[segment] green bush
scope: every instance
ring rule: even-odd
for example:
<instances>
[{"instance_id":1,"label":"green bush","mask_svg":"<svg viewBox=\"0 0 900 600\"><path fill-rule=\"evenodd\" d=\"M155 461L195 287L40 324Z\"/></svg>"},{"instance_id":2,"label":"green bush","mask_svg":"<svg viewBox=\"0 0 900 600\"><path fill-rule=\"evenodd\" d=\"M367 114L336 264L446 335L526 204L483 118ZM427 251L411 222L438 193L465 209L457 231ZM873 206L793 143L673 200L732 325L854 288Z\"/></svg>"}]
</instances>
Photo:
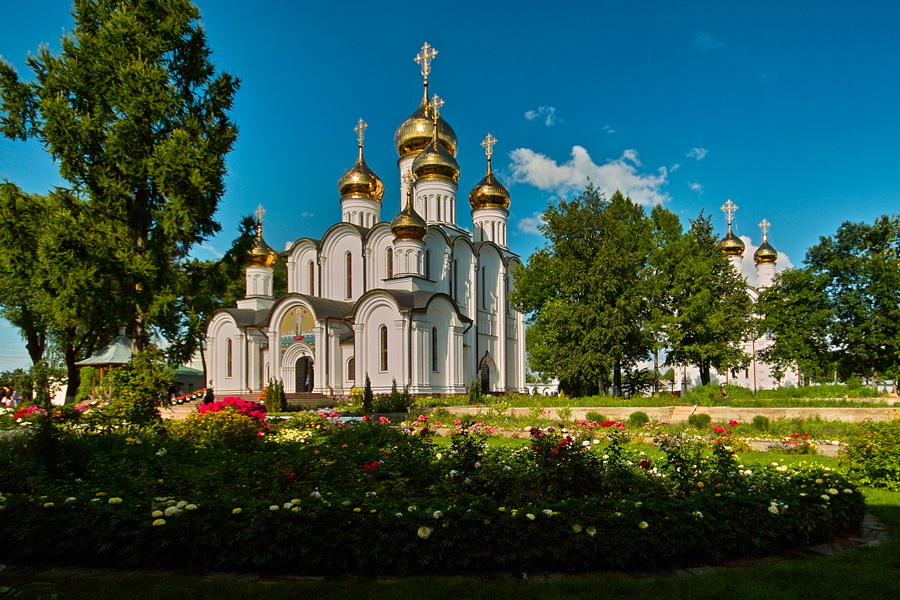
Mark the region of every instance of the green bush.
<instances>
[{"instance_id":1,"label":"green bush","mask_svg":"<svg viewBox=\"0 0 900 600\"><path fill-rule=\"evenodd\" d=\"M900 491L900 420L896 419L891 421L865 423L861 432L850 439L844 453L844 460L848 468L848 475L860 484L896 491Z\"/></svg>"},{"instance_id":2,"label":"green bush","mask_svg":"<svg viewBox=\"0 0 900 600\"><path fill-rule=\"evenodd\" d=\"M650 421L649 416L645 412L641 411L635 411L629 415L628 422L629 426L637 428L642 427Z\"/></svg>"},{"instance_id":3,"label":"green bush","mask_svg":"<svg viewBox=\"0 0 900 600\"><path fill-rule=\"evenodd\" d=\"M267 412L272 413L285 411L287 404L286 396L284 390L282 381L278 379L270 379L264 393L264 398Z\"/></svg>"},{"instance_id":4,"label":"green bush","mask_svg":"<svg viewBox=\"0 0 900 600\"><path fill-rule=\"evenodd\" d=\"M374 408L374 396L369 375L366 372L363 392L362 407L363 411L368 412L372 412Z\"/></svg>"},{"instance_id":5,"label":"green bush","mask_svg":"<svg viewBox=\"0 0 900 600\"><path fill-rule=\"evenodd\" d=\"M390 394L380 394L374 398L373 407L373 412L380 413L398 413L407 412L409 408L413 405L413 400L406 391L402 392L398 390L395 378L392 382L392 388Z\"/></svg>"},{"instance_id":6,"label":"green bush","mask_svg":"<svg viewBox=\"0 0 900 600\"><path fill-rule=\"evenodd\" d=\"M218 412L196 413L191 413L185 420L169 422L168 429L171 435L176 438L181 438L196 446L205 447L217 447L222 446L229 447L245 445L252 441L258 436L261 429L259 419L230 410L223 410Z\"/></svg>"},{"instance_id":7,"label":"green bush","mask_svg":"<svg viewBox=\"0 0 900 600\"><path fill-rule=\"evenodd\" d=\"M468 394L468 405L479 405L484 403L484 399L482 393L480 380L479 378L475 378L469 387Z\"/></svg>"},{"instance_id":8,"label":"green bush","mask_svg":"<svg viewBox=\"0 0 900 600\"><path fill-rule=\"evenodd\" d=\"M696 413L688 416L688 421L689 425L695 428L699 429L703 429L709 426L711 420L711 416L706 413Z\"/></svg>"},{"instance_id":9,"label":"green bush","mask_svg":"<svg viewBox=\"0 0 900 600\"><path fill-rule=\"evenodd\" d=\"M752 425L754 429L760 432L767 432L769 429L770 422L769 418L763 415L755 415L752 421Z\"/></svg>"},{"instance_id":10,"label":"green bush","mask_svg":"<svg viewBox=\"0 0 900 600\"><path fill-rule=\"evenodd\" d=\"M150 347L135 355L130 363L112 370L109 376L113 398L110 404L96 414L95 423L99 428L108 430L120 426L140 428L150 424L157 423L161 420L158 408L166 397L173 382L171 370L167 367L164 355L160 349Z\"/></svg>"},{"instance_id":11,"label":"green bush","mask_svg":"<svg viewBox=\"0 0 900 600\"><path fill-rule=\"evenodd\" d=\"M80 369L80 381L78 389L76 393L75 401L78 403L90 400L91 395L95 382L94 380L97 374L97 370L91 366L85 366Z\"/></svg>"},{"instance_id":12,"label":"green bush","mask_svg":"<svg viewBox=\"0 0 900 600\"><path fill-rule=\"evenodd\" d=\"M585 420L600 423L608 420L606 416L599 413L595 411L588 411L585 416Z\"/></svg>"}]
</instances>

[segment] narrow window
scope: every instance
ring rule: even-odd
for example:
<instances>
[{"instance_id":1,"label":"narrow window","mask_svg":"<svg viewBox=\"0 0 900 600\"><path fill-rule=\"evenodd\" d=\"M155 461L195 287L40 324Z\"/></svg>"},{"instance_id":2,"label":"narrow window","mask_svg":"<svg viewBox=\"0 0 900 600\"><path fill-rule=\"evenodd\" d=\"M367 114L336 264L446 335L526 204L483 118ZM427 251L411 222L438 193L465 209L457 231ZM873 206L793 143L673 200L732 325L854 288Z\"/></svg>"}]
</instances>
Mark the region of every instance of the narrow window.
<instances>
[{"instance_id":1,"label":"narrow window","mask_svg":"<svg viewBox=\"0 0 900 600\"><path fill-rule=\"evenodd\" d=\"M438 333L436 327L432 329L432 370L437 373L438 370Z\"/></svg>"},{"instance_id":2,"label":"narrow window","mask_svg":"<svg viewBox=\"0 0 900 600\"><path fill-rule=\"evenodd\" d=\"M233 375L233 353L232 340L227 338L226 343L226 377L230 379Z\"/></svg>"},{"instance_id":3,"label":"narrow window","mask_svg":"<svg viewBox=\"0 0 900 600\"><path fill-rule=\"evenodd\" d=\"M452 284L452 296L455 301L458 301L458 260L453 260Z\"/></svg>"},{"instance_id":4,"label":"narrow window","mask_svg":"<svg viewBox=\"0 0 900 600\"><path fill-rule=\"evenodd\" d=\"M427 222L428 218L428 198L429 197L425 196L422 198L423 202L422 203L424 207L424 218Z\"/></svg>"},{"instance_id":5,"label":"narrow window","mask_svg":"<svg viewBox=\"0 0 900 600\"><path fill-rule=\"evenodd\" d=\"M383 325L380 329L381 355L381 371L388 371L388 334L387 327Z\"/></svg>"},{"instance_id":6,"label":"narrow window","mask_svg":"<svg viewBox=\"0 0 900 600\"><path fill-rule=\"evenodd\" d=\"M436 200L436 220L439 221L441 220L441 198L439 195Z\"/></svg>"},{"instance_id":7,"label":"narrow window","mask_svg":"<svg viewBox=\"0 0 900 600\"><path fill-rule=\"evenodd\" d=\"M496 226L495 222L491 222L491 241L497 242L496 233Z\"/></svg>"},{"instance_id":8,"label":"narrow window","mask_svg":"<svg viewBox=\"0 0 900 600\"><path fill-rule=\"evenodd\" d=\"M424 267L425 274L425 278L431 280L431 254L430 250L426 250L425 257L425 269Z\"/></svg>"},{"instance_id":9,"label":"narrow window","mask_svg":"<svg viewBox=\"0 0 900 600\"><path fill-rule=\"evenodd\" d=\"M309 287L309 295L315 295L315 266L313 261L309 261L308 265Z\"/></svg>"},{"instance_id":10,"label":"narrow window","mask_svg":"<svg viewBox=\"0 0 900 600\"><path fill-rule=\"evenodd\" d=\"M387 247L386 252L387 278L393 278L393 256L392 247Z\"/></svg>"},{"instance_id":11,"label":"narrow window","mask_svg":"<svg viewBox=\"0 0 900 600\"><path fill-rule=\"evenodd\" d=\"M509 316L511 312L509 298L509 276L505 274L504 279L504 295L506 310L506 315Z\"/></svg>"},{"instance_id":12,"label":"narrow window","mask_svg":"<svg viewBox=\"0 0 900 600\"><path fill-rule=\"evenodd\" d=\"M347 381L355 381L355 358L351 358L348 362L347 371Z\"/></svg>"},{"instance_id":13,"label":"narrow window","mask_svg":"<svg viewBox=\"0 0 900 600\"><path fill-rule=\"evenodd\" d=\"M487 300L486 275L486 267L482 267L481 276L482 307L482 308L486 309Z\"/></svg>"},{"instance_id":14,"label":"narrow window","mask_svg":"<svg viewBox=\"0 0 900 600\"><path fill-rule=\"evenodd\" d=\"M346 255L346 298L352 298L353 293L352 290L352 255L349 251Z\"/></svg>"}]
</instances>

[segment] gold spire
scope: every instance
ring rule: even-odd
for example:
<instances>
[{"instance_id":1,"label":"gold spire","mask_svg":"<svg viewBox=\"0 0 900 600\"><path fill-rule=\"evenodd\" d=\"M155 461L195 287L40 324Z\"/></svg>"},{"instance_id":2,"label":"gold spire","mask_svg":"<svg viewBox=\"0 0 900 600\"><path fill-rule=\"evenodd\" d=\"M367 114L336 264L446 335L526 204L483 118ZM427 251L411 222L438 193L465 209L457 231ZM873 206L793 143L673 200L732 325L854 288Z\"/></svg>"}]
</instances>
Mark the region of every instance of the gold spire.
<instances>
[{"instance_id":1,"label":"gold spire","mask_svg":"<svg viewBox=\"0 0 900 600\"><path fill-rule=\"evenodd\" d=\"M778 257L777 251L768 243L767 236L768 231L771 225L765 218L759 223L759 227L762 229L763 235L763 242L754 254L754 260L756 264L765 263L774 263Z\"/></svg>"},{"instance_id":2,"label":"gold spire","mask_svg":"<svg viewBox=\"0 0 900 600\"><path fill-rule=\"evenodd\" d=\"M726 215L728 230L725 236L720 242L720 246L724 254L731 256L742 256L745 249L745 245L743 241L732 232L732 223L734 215L738 208L730 199L720 208Z\"/></svg>"},{"instance_id":3,"label":"gold spire","mask_svg":"<svg viewBox=\"0 0 900 600\"><path fill-rule=\"evenodd\" d=\"M248 262L248 266L271 268L276 260L276 252L264 241L262 233L262 224L265 211L260 204L255 212L257 220L257 232L254 247L251 249Z\"/></svg>"},{"instance_id":4,"label":"gold spire","mask_svg":"<svg viewBox=\"0 0 900 600\"><path fill-rule=\"evenodd\" d=\"M429 75L431 71L431 63L438 52L426 42L414 60L420 65L424 83L423 96L419 107L398 128L395 134L395 146L401 158L420 153L432 140L432 130L434 126L428 114L430 106L428 95ZM438 126L438 136L441 142L454 157L457 150L457 139L454 131L443 119L439 119Z\"/></svg>"},{"instance_id":5,"label":"gold spire","mask_svg":"<svg viewBox=\"0 0 900 600\"><path fill-rule=\"evenodd\" d=\"M422 48L413 60L421 66L421 73L424 79L424 86L428 88L428 77L430 73L431 61L435 58L438 53L438 51L425 42Z\"/></svg>"},{"instance_id":6,"label":"gold spire","mask_svg":"<svg viewBox=\"0 0 900 600\"><path fill-rule=\"evenodd\" d=\"M502 208L508 210L510 203L510 193L504 185L497 180L492 171L492 157L493 147L498 141L489 132L487 136L481 144L484 148L487 159L487 170L486 174L471 191L469 195L470 205L473 210L492 208Z\"/></svg>"},{"instance_id":7,"label":"gold spire","mask_svg":"<svg viewBox=\"0 0 900 600\"><path fill-rule=\"evenodd\" d=\"M404 240L414 240L423 241L427 233L427 223L414 209L412 205L412 190L415 179L412 173L407 171L402 177L407 186L407 201L403 210L391 221L391 229L395 239Z\"/></svg>"},{"instance_id":8,"label":"gold spire","mask_svg":"<svg viewBox=\"0 0 900 600\"><path fill-rule=\"evenodd\" d=\"M358 144L358 157L356 162L339 180L338 185L341 198L363 198L381 202L384 194L384 187L381 181L365 162L363 152L363 143L365 130L368 126L361 117L353 131L357 132Z\"/></svg>"}]
</instances>

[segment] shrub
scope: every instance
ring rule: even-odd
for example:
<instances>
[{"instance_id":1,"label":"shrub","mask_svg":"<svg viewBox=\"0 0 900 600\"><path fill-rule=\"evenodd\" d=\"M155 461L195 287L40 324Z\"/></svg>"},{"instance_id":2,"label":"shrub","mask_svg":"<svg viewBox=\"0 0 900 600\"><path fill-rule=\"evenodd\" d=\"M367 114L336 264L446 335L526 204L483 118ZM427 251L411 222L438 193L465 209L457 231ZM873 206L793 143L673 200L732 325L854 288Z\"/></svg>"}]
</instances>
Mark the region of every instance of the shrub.
<instances>
[{"instance_id":1,"label":"shrub","mask_svg":"<svg viewBox=\"0 0 900 600\"><path fill-rule=\"evenodd\" d=\"M696 413L689 416L688 421L689 425L695 428L699 429L703 429L709 425L711 421L711 416L706 413Z\"/></svg>"},{"instance_id":2,"label":"shrub","mask_svg":"<svg viewBox=\"0 0 900 600\"><path fill-rule=\"evenodd\" d=\"M769 445L768 451L773 453L791 455L801 455L816 454L816 446L809 438L808 433L797 433L795 432L783 438L779 441Z\"/></svg>"},{"instance_id":3,"label":"shrub","mask_svg":"<svg viewBox=\"0 0 900 600\"><path fill-rule=\"evenodd\" d=\"M365 412L372 412L374 408L374 396L369 375L366 372L364 388L363 390L362 407Z\"/></svg>"},{"instance_id":4,"label":"shrub","mask_svg":"<svg viewBox=\"0 0 900 600\"><path fill-rule=\"evenodd\" d=\"M108 428L117 422L126 427L141 427L161 421L158 409L173 383L172 372L167 366L162 351L151 346L135 355L130 363L112 370L109 376L111 384L113 399L105 410L101 412L99 424L103 428Z\"/></svg>"},{"instance_id":5,"label":"shrub","mask_svg":"<svg viewBox=\"0 0 900 600\"><path fill-rule=\"evenodd\" d=\"M169 431L175 437L179 437L201 447L233 446L246 444L269 431L265 419L265 408L261 413L249 406L257 403L242 401L238 398L228 398L213 404L202 405L199 412L190 414L185 420L169 424Z\"/></svg>"},{"instance_id":6,"label":"shrub","mask_svg":"<svg viewBox=\"0 0 900 600\"><path fill-rule=\"evenodd\" d=\"M598 423L603 422L608 420L605 416L595 411L588 411L585 416L586 421L593 421Z\"/></svg>"},{"instance_id":7,"label":"shrub","mask_svg":"<svg viewBox=\"0 0 900 600\"><path fill-rule=\"evenodd\" d=\"M641 411L636 411L631 413L628 419L628 424L633 427L642 427L650 421L649 416L645 412Z\"/></svg>"},{"instance_id":8,"label":"shrub","mask_svg":"<svg viewBox=\"0 0 900 600\"><path fill-rule=\"evenodd\" d=\"M268 412L284 412L287 402L282 381L278 379L270 379L268 384L264 391L264 400L266 408Z\"/></svg>"},{"instance_id":9,"label":"shrub","mask_svg":"<svg viewBox=\"0 0 900 600\"><path fill-rule=\"evenodd\" d=\"M844 461L848 468L848 475L860 484L896 491L900 491L900 418L889 421L865 423L861 432L850 439L844 451Z\"/></svg>"},{"instance_id":10,"label":"shrub","mask_svg":"<svg viewBox=\"0 0 900 600\"><path fill-rule=\"evenodd\" d=\"M755 415L752 421L752 425L754 429L760 432L765 432L769 430L770 421L769 418L763 415Z\"/></svg>"},{"instance_id":11,"label":"shrub","mask_svg":"<svg viewBox=\"0 0 900 600\"><path fill-rule=\"evenodd\" d=\"M78 403L90 400L91 395L94 385L94 379L97 373L96 369L91 366L85 366L80 369L80 382L76 394L75 401Z\"/></svg>"},{"instance_id":12,"label":"shrub","mask_svg":"<svg viewBox=\"0 0 900 600\"><path fill-rule=\"evenodd\" d=\"M480 379L475 378L469 387L468 394L468 405L477 405L483 403L483 397L481 388Z\"/></svg>"},{"instance_id":13,"label":"shrub","mask_svg":"<svg viewBox=\"0 0 900 600\"><path fill-rule=\"evenodd\" d=\"M558 417L562 421L568 421L571 417L572 412L570 407L560 407L562 408L557 408L556 412Z\"/></svg>"}]
</instances>

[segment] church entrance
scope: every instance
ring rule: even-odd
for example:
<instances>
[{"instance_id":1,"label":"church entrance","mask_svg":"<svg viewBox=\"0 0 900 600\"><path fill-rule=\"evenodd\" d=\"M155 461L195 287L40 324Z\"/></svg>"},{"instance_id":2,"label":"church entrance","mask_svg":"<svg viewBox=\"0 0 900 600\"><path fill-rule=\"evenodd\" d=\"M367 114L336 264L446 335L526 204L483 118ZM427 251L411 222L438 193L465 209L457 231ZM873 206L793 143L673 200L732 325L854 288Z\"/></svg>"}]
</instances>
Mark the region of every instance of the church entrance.
<instances>
[{"instance_id":1,"label":"church entrance","mask_svg":"<svg viewBox=\"0 0 900 600\"><path fill-rule=\"evenodd\" d=\"M307 356L301 356L296 362L294 366L295 382L295 392L311 392L314 387L314 371L312 359Z\"/></svg>"},{"instance_id":2,"label":"church entrance","mask_svg":"<svg viewBox=\"0 0 900 600\"><path fill-rule=\"evenodd\" d=\"M480 368L480 384L482 392L490 392L490 367L485 360L482 364Z\"/></svg>"}]
</instances>

